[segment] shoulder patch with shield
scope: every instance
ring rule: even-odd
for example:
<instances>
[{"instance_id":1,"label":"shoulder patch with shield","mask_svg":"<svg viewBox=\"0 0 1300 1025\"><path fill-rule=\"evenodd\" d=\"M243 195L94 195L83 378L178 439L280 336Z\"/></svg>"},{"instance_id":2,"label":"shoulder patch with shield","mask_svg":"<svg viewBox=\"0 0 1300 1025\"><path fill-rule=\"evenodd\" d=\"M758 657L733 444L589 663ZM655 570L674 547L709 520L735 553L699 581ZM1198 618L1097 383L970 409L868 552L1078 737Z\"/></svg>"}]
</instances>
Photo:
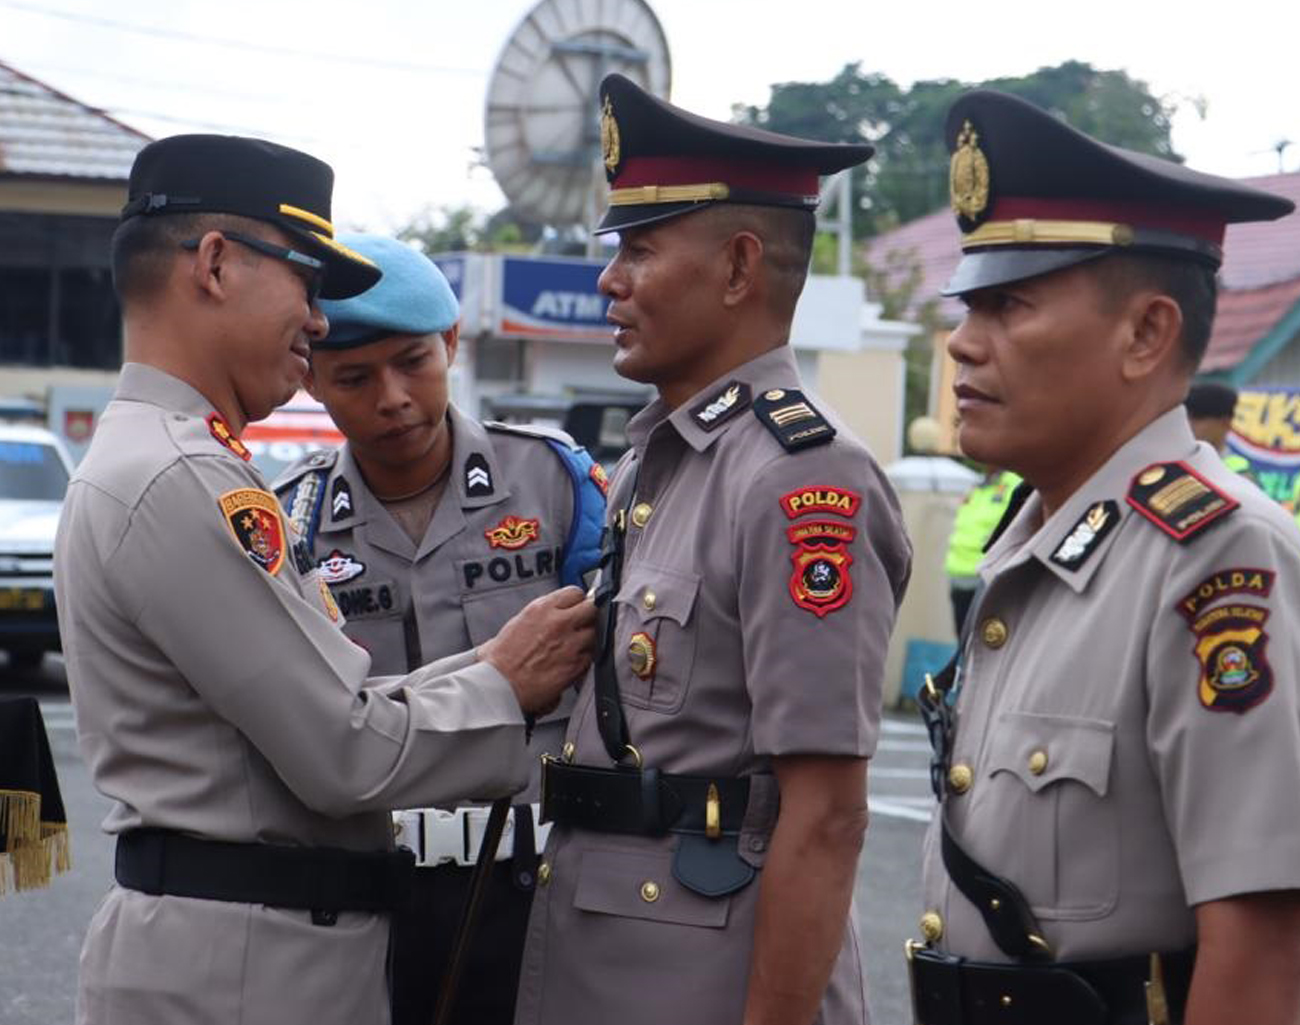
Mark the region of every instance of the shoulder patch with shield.
<instances>
[{"instance_id":1,"label":"shoulder patch with shield","mask_svg":"<svg viewBox=\"0 0 1300 1025\"><path fill-rule=\"evenodd\" d=\"M221 512L236 541L253 562L272 575L277 574L284 563L286 552L285 533L279 504L274 495L258 489L244 488L227 492L219 497L218 502Z\"/></svg>"}]
</instances>

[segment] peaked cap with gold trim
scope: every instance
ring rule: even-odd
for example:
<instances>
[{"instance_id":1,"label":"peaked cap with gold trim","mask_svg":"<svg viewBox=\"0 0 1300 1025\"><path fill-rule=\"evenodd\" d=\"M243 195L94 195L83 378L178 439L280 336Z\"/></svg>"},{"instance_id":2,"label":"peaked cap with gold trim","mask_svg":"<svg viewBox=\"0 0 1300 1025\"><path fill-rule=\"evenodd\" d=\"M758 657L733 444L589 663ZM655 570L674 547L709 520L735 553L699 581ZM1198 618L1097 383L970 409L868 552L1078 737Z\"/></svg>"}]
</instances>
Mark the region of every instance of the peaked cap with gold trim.
<instances>
[{"instance_id":1,"label":"peaked cap with gold trim","mask_svg":"<svg viewBox=\"0 0 1300 1025\"><path fill-rule=\"evenodd\" d=\"M950 199L960 227L964 257L943 294L953 295L1036 276L1115 252L1153 252L1219 267L1226 224L1277 219L1295 209L1290 200L1168 161L1101 143L1024 99L991 90L975 90L959 96L947 115L946 138L950 153Z\"/></svg>"},{"instance_id":2,"label":"peaked cap with gold trim","mask_svg":"<svg viewBox=\"0 0 1300 1025\"><path fill-rule=\"evenodd\" d=\"M595 232L604 233L655 222L724 202L815 210L819 195L819 177L862 163L874 153L870 145L819 142L707 119L681 109L650 94L622 75L610 74L601 83L601 136L605 170L610 186L609 207Z\"/></svg>"},{"instance_id":3,"label":"peaked cap with gold trim","mask_svg":"<svg viewBox=\"0 0 1300 1025\"><path fill-rule=\"evenodd\" d=\"M307 254L322 260L326 271L321 297L338 300L363 292L379 280L381 273L371 260L336 242L330 218L334 173L328 164L306 153L263 140L234 136L190 134L167 137L149 144L137 154L130 175L127 202L120 215L122 222L136 216L200 213L226 213L266 221L291 235Z\"/></svg>"}]
</instances>

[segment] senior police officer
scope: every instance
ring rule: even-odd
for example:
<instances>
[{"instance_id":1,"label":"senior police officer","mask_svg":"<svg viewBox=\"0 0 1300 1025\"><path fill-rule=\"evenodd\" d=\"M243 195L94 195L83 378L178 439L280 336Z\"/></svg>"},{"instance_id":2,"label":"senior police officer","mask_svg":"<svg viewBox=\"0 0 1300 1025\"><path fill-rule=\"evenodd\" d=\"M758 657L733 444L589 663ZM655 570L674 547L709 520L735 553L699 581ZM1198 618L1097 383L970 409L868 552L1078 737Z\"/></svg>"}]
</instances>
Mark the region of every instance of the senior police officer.
<instances>
[{"instance_id":1,"label":"senior police officer","mask_svg":"<svg viewBox=\"0 0 1300 1025\"><path fill-rule=\"evenodd\" d=\"M614 368L624 377L655 385L659 397L628 424L632 448L613 475L610 524L596 599L604 617L598 670L583 684L561 759L543 766L543 812L555 821L529 927L516 1021L521 1025L593 1023L862 1022L866 1016L861 959L849 908L866 815L865 770L877 737L886 644L911 561L894 494L865 447L802 391L788 335L809 262L819 175L860 163L871 148L817 143L709 121L677 109L615 74L602 83L602 140L612 193L600 231L619 231L619 248L599 280L616 330Z\"/></svg>"},{"instance_id":2,"label":"senior police officer","mask_svg":"<svg viewBox=\"0 0 1300 1025\"><path fill-rule=\"evenodd\" d=\"M475 422L448 400L448 375L459 341L459 306L447 281L434 262L404 243L378 235L340 235L340 243L374 261L384 274L379 283L356 297L320 303L330 323L329 334L312 340L312 364L304 384L323 404L347 439L342 448L308 457L282 475L274 487L347 619L345 633L372 654L371 672L401 674L426 661L483 643L532 598L576 582L595 565L604 513L605 472L562 432ZM413 849L418 861L411 896L394 917L392 990L394 1025L429 1025L483 833L486 807L398 812L399 842ZM502 844L454 1006L454 1020L483 1025L512 1021L516 983L543 832L536 831L536 779L513 807L513 830ZM534 754L559 753L572 696L536 726L530 742Z\"/></svg>"},{"instance_id":3,"label":"senior police officer","mask_svg":"<svg viewBox=\"0 0 1300 1025\"><path fill-rule=\"evenodd\" d=\"M1100 144L1025 101L979 90L957 99L948 118L952 192L965 254L947 290L963 299L968 313L947 344L955 361L961 444L968 456L1022 473L1027 485L988 552L963 647L955 725L942 695L954 681L949 670L922 697L939 756L933 776L943 796L924 851L924 946L909 946L917 1021L927 1023L1295 1023L1300 1015L1300 636L1285 623L1300 601L1300 535L1282 511L1193 438L1181 402L1210 334L1225 224L1281 217L1294 207L1288 200L1152 158Z\"/></svg>"},{"instance_id":4,"label":"senior police officer","mask_svg":"<svg viewBox=\"0 0 1300 1025\"><path fill-rule=\"evenodd\" d=\"M308 340L327 331L315 296L342 298L373 285L380 271L331 237L331 169L306 154L254 139L180 135L153 143L138 154L113 251L114 280L124 311L126 361L118 389L69 488L57 540L55 566L60 626L82 750L99 789L114 802L104 827L117 835L117 882L91 921L81 960L77 1020L88 1023L385 1022L389 1013L384 971L391 911L409 874L409 857L393 853L389 808L507 794L525 785L532 756L524 746L525 714L548 707L587 660L589 606L575 587L541 598L490 642L400 677L367 679L371 657L341 632L337 605L238 438L241 428L292 395L307 367Z\"/></svg>"}]
</instances>

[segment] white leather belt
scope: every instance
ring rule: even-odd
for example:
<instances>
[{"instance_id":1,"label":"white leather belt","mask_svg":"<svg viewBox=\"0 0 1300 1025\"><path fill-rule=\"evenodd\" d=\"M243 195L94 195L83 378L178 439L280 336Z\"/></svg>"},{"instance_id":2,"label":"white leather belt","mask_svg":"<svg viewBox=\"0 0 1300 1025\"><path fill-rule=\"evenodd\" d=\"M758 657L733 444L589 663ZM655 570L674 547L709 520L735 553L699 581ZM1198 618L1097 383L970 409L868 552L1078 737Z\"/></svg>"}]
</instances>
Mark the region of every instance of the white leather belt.
<instances>
[{"instance_id":1,"label":"white leather belt","mask_svg":"<svg viewBox=\"0 0 1300 1025\"><path fill-rule=\"evenodd\" d=\"M432 809L399 811L393 813L395 842L415 852L417 867L431 867L443 864L470 866L476 863L486 830L490 808L473 806L452 810ZM495 857L496 861L510 860L514 852L514 819L521 809L515 808L507 819ZM528 805L533 819L535 850L541 853L552 824L539 824L539 804Z\"/></svg>"}]
</instances>

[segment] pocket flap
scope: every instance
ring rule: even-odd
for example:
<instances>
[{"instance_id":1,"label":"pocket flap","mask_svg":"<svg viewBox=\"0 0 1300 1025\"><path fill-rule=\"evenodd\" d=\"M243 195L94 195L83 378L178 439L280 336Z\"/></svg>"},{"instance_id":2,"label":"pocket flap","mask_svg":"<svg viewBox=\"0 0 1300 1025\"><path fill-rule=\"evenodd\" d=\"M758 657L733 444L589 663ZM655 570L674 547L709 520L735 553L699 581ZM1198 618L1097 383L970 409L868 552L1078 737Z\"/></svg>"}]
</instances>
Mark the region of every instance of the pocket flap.
<instances>
[{"instance_id":1,"label":"pocket flap","mask_svg":"<svg viewBox=\"0 0 1300 1025\"><path fill-rule=\"evenodd\" d=\"M698 574L666 569L640 563L629 569L616 596L616 600L635 613L644 621L660 618L667 618L684 627L690 618L701 580Z\"/></svg>"},{"instance_id":2,"label":"pocket flap","mask_svg":"<svg viewBox=\"0 0 1300 1025\"><path fill-rule=\"evenodd\" d=\"M1061 780L1071 779L1084 784L1101 798L1107 793L1114 743L1115 724L1104 720L1021 712L1006 712L1000 717L990 744L989 775L1002 771L1014 773L1033 793Z\"/></svg>"},{"instance_id":3,"label":"pocket flap","mask_svg":"<svg viewBox=\"0 0 1300 1025\"><path fill-rule=\"evenodd\" d=\"M582 856L573 906L580 910L622 917L700 927L723 928L728 918L729 898L703 898L682 886L673 878L670 851L636 852L632 851L588 850Z\"/></svg>"}]
</instances>

